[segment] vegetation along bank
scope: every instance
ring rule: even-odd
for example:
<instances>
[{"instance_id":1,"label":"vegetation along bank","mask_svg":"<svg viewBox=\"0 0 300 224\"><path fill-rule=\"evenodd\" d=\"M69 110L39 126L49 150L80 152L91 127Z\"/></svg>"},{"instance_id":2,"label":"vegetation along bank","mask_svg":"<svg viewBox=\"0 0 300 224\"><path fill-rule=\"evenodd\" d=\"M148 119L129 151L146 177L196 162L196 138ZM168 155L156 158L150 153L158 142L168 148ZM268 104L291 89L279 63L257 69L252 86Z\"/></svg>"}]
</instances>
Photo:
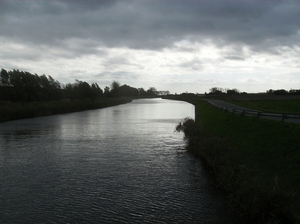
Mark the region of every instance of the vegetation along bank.
<instances>
[{"instance_id":1,"label":"vegetation along bank","mask_svg":"<svg viewBox=\"0 0 300 224\"><path fill-rule=\"evenodd\" d=\"M86 110L103 108L131 102L131 98L126 97L110 98L106 98L104 97L95 101L89 100L84 100L80 99L72 100L48 101L44 102L20 102L0 101L0 122L19 119L29 118L59 114L74 112Z\"/></svg>"},{"instance_id":2,"label":"vegetation along bank","mask_svg":"<svg viewBox=\"0 0 300 224\"><path fill-rule=\"evenodd\" d=\"M106 86L103 91L97 83L88 84L87 82L78 80L74 83L69 83L64 85L50 76L33 74L27 72L16 70L6 71L5 69L1 69L0 76L0 122L17 119L29 118L41 116L73 112L108 107L130 102L132 98L147 97L155 97L159 94L168 94L168 91L157 91L154 87L150 87L147 91L142 88L136 88L126 85L122 85L122 87L118 81L112 81L111 88Z\"/></svg>"},{"instance_id":3,"label":"vegetation along bank","mask_svg":"<svg viewBox=\"0 0 300 224\"><path fill-rule=\"evenodd\" d=\"M178 124L177 131L184 131L187 143L187 149L194 154L202 158L212 170L217 180L220 187L225 190L228 195L228 200L232 206L243 219L249 220L249 223L300 223L300 198L299 194L300 186L300 125L285 123L253 117L245 117L221 111L208 104L206 101L198 99L184 99L195 105L196 112L195 121L187 118Z\"/></svg>"}]
</instances>

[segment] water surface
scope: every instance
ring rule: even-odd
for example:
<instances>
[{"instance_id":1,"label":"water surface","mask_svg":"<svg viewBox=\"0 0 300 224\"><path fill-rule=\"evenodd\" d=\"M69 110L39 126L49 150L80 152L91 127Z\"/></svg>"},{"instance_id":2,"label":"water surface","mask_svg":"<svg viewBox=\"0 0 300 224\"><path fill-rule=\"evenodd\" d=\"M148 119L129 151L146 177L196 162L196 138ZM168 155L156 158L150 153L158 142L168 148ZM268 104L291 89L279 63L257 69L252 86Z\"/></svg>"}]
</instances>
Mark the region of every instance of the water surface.
<instances>
[{"instance_id":1,"label":"water surface","mask_svg":"<svg viewBox=\"0 0 300 224\"><path fill-rule=\"evenodd\" d=\"M194 106L185 102L157 99L140 99L128 104L103 109L7 122L0 124L1 212L1 223L186 223L229 223L230 219L224 207L222 195L215 190L212 179L203 168L202 164L184 151L184 143L182 134L174 132L175 126L182 118L189 117L194 118Z\"/></svg>"}]
</instances>

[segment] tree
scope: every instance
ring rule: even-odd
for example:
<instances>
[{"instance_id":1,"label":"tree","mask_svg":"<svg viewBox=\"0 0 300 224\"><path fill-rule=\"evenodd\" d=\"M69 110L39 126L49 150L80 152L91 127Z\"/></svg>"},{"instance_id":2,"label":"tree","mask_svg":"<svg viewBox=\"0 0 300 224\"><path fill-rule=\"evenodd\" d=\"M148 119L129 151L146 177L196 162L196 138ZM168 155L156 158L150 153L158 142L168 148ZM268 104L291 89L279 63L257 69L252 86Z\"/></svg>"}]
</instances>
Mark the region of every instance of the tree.
<instances>
[{"instance_id":1,"label":"tree","mask_svg":"<svg viewBox=\"0 0 300 224\"><path fill-rule=\"evenodd\" d=\"M290 91L289 89L289 94L296 95L300 95L300 89L296 90L298 89L291 89Z\"/></svg>"},{"instance_id":2,"label":"tree","mask_svg":"<svg viewBox=\"0 0 300 224\"><path fill-rule=\"evenodd\" d=\"M91 88L92 95L92 99L96 99L101 97L103 96L103 92L101 88L99 87L97 83L92 83Z\"/></svg>"},{"instance_id":3,"label":"tree","mask_svg":"<svg viewBox=\"0 0 300 224\"><path fill-rule=\"evenodd\" d=\"M76 97L83 99L91 99L92 97L92 93L90 85L86 82L81 81L76 79L75 87L78 93L77 92L78 96Z\"/></svg>"},{"instance_id":4,"label":"tree","mask_svg":"<svg viewBox=\"0 0 300 224\"><path fill-rule=\"evenodd\" d=\"M4 86L9 86L9 76L8 72L4 69L2 67L1 73L1 77L0 75L1 79L1 85Z\"/></svg>"},{"instance_id":5,"label":"tree","mask_svg":"<svg viewBox=\"0 0 300 224\"><path fill-rule=\"evenodd\" d=\"M131 87L127 85L124 85L118 88L119 97L120 96L124 96L133 97L138 96L139 92L138 89L137 89L133 87Z\"/></svg>"},{"instance_id":6,"label":"tree","mask_svg":"<svg viewBox=\"0 0 300 224\"><path fill-rule=\"evenodd\" d=\"M120 83L119 82L114 80L111 85L111 90L116 90L120 87Z\"/></svg>"},{"instance_id":7,"label":"tree","mask_svg":"<svg viewBox=\"0 0 300 224\"><path fill-rule=\"evenodd\" d=\"M150 87L147 91L147 95L149 96L153 96L157 95L157 91L155 87Z\"/></svg>"},{"instance_id":8,"label":"tree","mask_svg":"<svg viewBox=\"0 0 300 224\"><path fill-rule=\"evenodd\" d=\"M223 89L219 87L214 87L210 89L209 90L209 94L223 94L224 93L224 89Z\"/></svg>"},{"instance_id":9,"label":"tree","mask_svg":"<svg viewBox=\"0 0 300 224\"><path fill-rule=\"evenodd\" d=\"M107 85L104 89L104 96L108 97L110 94L110 89Z\"/></svg>"},{"instance_id":10,"label":"tree","mask_svg":"<svg viewBox=\"0 0 300 224\"><path fill-rule=\"evenodd\" d=\"M111 92L110 90L111 96L117 97L115 96L120 96L119 89L120 87L120 83L119 82L114 80L111 85Z\"/></svg>"},{"instance_id":11,"label":"tree","mask_svg":"<svg viewBox=\"0 0 300 224\"><path fill-rule=\"evenodd\" d=\"M40 75L40 83L42 87L43 88L49 89L48 88L50 87L50 83L46 75L44 73L41 77Z\"/></svg>"},{"instance_id":12,"label":"tree","mask_svg":"<svg viewBox=\"0 0 300 224\"><path fill-rule=\"evenodd\" d=\"M280 90L275 90L272 92L276 95L285 95L289 93L284 89L278 89Z\"/></svg>"},{"instance_id":13,"label":"tree","mask_svg":"<svg viewBox=\"0 0 300 224\"><path fill-rule=\"evenodd\" d=\"M64 90L65 97L72 99L75 98L73 88L74 90L74 86L70 83L69 83L65 85Z\"/></svg>"},{"instance_id":14,"label":"tree","mask_svg":"<svg viewBox=\"0 0 300 224\"><path fill-rule=\"evenodd\" d=\"M157 91L157 94L160 95L169 95L169 91Z\"/></svg>"},{"instance_id":15,"label":"tree","mask_svg":"<svg viewBox=\"0 0 300 224\"><path fill-rule=\"evenodd\" d=\"M230 95L236 95L240 93L241 92L237 89L236 88L232 89L227 89L227 94Z\"/></svg>"},{"instance_id":16,"label":"tree","mask_svg":"<svg viewBox=\"0 0 300 224\"><path fill-rule=\"evenodd\" d=\"M147 94L147 92L142 88L138 88L139 96L146 96Z\"/></svg>"},{"instance_id":17,"label":"tree","mask_svg":"<svg viewBox=\"0 0 300 224\"><path fill-rule=\"evenodd\" d=\"M48 76L49 87L50 96L51 100L57 100L62 98L63 96L61 88L61 84L56 80L54 80L49 74Z\"/></svg>"}]
</instances>

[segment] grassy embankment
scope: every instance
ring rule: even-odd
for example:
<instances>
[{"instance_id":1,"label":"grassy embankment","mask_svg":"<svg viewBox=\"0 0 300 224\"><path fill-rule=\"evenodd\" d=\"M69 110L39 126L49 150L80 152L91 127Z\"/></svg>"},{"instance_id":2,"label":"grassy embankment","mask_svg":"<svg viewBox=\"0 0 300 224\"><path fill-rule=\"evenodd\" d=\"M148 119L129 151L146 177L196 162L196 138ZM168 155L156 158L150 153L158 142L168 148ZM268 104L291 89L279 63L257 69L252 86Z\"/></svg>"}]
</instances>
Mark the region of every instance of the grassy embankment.
<instances>
[{"instance_id":1,"label":"grassy embankment","mask_svg":"<svg viewBox=\"0 0 300 224\"><path fill-rule=\"evenodd\" d=\"M193 153L203 158L212 169L221 188L228 192L230 204L238 209L238 214L243 217L248 219L250 223L300 223L300 170L300 125L283 123L254 117L244 117L221 111L213 107L203 100L187 99L186 101L193 103L196 109L196 122L188 121L185 125L185 132L188 142L188 149Z\"/></svg>"},{"instance_id":2,"label":"grassy embankment","mask_svg":"<svg viewBox=\"0 0 300 224\"><path fill-rule=\"evenodd\" d=\"M104 97L96 101L86 100L66 100L43 102L13 102L15 103L4 101L0 101L0 122L18 119L29 118L41 116L45 116L57 114L67 113L86 110L103 108L113 106L130 102L131 98L124 97L116 98L108 98Z\"/></svg>"},{"instance_id":3,"label":"grassy embankment","mask_svg":"<svg viewBox=\"0 0 300 224\"><path fill-rule=\"evenodd\" d=\"M288 113L293 114L300 114L300 100L295 99L293 100L258 100L244 101L238 100L240 101L233 100L229 100L228 102L239 105L244 107L249 108L260 110L266 112Z\"/></svg>"}]
</instances>

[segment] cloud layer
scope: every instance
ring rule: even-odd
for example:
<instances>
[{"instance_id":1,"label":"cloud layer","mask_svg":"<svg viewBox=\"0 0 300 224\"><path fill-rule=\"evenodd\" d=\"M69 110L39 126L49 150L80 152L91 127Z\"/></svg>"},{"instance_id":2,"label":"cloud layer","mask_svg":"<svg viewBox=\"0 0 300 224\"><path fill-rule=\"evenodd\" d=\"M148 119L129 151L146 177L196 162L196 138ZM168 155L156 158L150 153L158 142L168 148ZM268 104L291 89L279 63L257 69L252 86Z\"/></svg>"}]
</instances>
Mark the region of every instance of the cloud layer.
<instances>
[{"instance_id":1,"label":"cloud layer","mask_svg":"<svg viewBox=\"0 0 300 224\"><path fill-rule=\"evenodd\" d=\"M300 83L299 73L300 43L300 1L257 1L249 0L241 1L233 0L229 1L163 0L130 0L108 1L89 0L85 1L7 0L0 0L0 33L1 37L0 66L9 69L17 68L49 74L63 82L71 82L76 78L108 85L114 78L125 84L147 87L152 85L175 92L188 91L203 92L216 85L248 91L263 91L270 88L296 88Z\"/></svg>"}]
</instances>

